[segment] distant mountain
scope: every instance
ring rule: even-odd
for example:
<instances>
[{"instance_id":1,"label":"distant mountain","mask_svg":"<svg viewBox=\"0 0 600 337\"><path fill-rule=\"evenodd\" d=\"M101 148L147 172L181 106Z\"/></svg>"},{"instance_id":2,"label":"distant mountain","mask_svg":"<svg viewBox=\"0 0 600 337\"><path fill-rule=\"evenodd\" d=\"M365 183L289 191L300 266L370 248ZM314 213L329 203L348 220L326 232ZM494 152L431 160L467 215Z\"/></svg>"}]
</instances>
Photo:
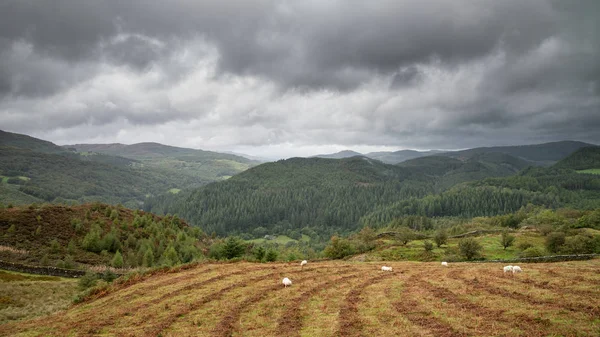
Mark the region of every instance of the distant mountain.
<instances>
[{"instance_id":1,"label":"distant mountain","mask_svg":"<svg viewBox=\"0 0 600 337\"><path fill-rule=\"evenodd\" d=\"M8 132L0 130L0 146L21 148L39 152L48 153L62 153L66 151L63 148L48 141L46 141L32 137L26 135Z\"/></svg>"},{"instance_id":2,"label":"distant mountain","mask_svg":"<svg viewBox=\"0 0 600 337\"><path fill-rule=\"evenodd\" d=\"M482 153L504 153L528 161L533 165L540 166L549 166L566 157L572 153L583 147L595 146L595 145L577 141L561 141L548 143L531 145L513 146L483 147L457 151L447 152L440 155L466 160Z\"/></svg>"},{"instance_id":3,"label":"distant mountain","mask_svg":"<svg viewBox=\"0 0 600 337\"><path fill-rule=\"evenodd\" d=\"M119 144L83 144L67 145L63 147L84 155L99 154L117 156L137 161L147 167L152 167L168 173L173 173L198 180L190 186L195 187L206 183L225 179L258 164L259 162L235 155L208 151L170 146L157 143L140 143L131 145Z\"/></svg>"},{"instance_id":4,"label":"distant mountain","mask_svg":"<svg viewBox=\"0 0 600 337\"><path fill-rule=\"evenodd\" d=\"M0 202L7 204L20 204L34 202L77 202L100 201L108 203L121 203L137 209L147 196L170 192L176 193L181 189L197 187L211 182L225 179L246 169L257 163L241 157L227 154L167 146L155 143L145 143L130 145L117 144L99 145L78 145L61 147L49 142L24 135L0 131Z\"/></svg>"},{"instance_id":5,"label":"distant mountain","mask_svg":"<svg viewBox=\"0 0 600 337\"><path fill-rule=\"evenodd\" d=\"M437 177L437 181L436 190L442 191L462 182L473 181L491 177L501 177L513 175L526 167L531 166L530 162L521 159L504 153L496 152L490 152L476 154L464 161L452 157L436 156L421 157L396 164L403 167L432 176Z\"/></svg>"},{"instance_id":6,"label":"distant mountain","mask_svg":"<svg viewBox=\"0 0 600 337\"><path fill-rule=\"evenodd\" d=\"M363 154L353 151L349 150L346 150L331 154L322 154L314 156L312 157L334 159L338 159L349 158L357 156L363 156Z\"/></svg>"},{"instance_id":7,"label":"distant mountain","mask_svg":"<svg viewBox=\"0 0 600 337\"><path fill-rule=\"evenodd\" d=\"M581 148L562 160L555 164L554 167L558 168L579 170L596 169L600 169L600 147L596 146L594 147L587 147Z\"/></svg>"},{"instance_id":8,"label":"distant mountain","mask_svg":"<svg viewBox=\"0 0 600 337\"><path fill-rule=\"evenodd\" d=\"M364 156L374 159L379 160L385 163L392 164L396 164L408 160L421 157L437 154L443 152L436 150L427 151L405 150L399 150L401 151L389 152L374 152L368 153Z\"/></svg>"}]
</instances>

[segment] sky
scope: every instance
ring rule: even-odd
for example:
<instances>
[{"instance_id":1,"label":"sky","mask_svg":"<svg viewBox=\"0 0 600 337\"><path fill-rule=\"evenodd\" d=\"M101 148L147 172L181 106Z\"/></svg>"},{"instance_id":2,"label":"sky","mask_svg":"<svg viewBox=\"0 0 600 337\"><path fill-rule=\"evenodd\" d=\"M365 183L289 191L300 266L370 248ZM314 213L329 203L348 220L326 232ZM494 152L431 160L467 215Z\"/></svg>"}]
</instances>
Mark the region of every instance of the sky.
<instances>
[{"instance_id":1,"label":"sky","mask_svg":"<svg viewBox=\"0 0 600 337\"><path fill-rule=\"evenodd\" d=\"M600 145L600 1L502 0L405 0L201 1L181 0L159 1L4 0L0 2L0 130L27 134L60 144L157 142L170 145L218 151L232 151L270 158L312 155L350 149L361 152L413 149L454 149L484 146L528 144L562 140L580 140Z\"/></svg>"}]
</instances>

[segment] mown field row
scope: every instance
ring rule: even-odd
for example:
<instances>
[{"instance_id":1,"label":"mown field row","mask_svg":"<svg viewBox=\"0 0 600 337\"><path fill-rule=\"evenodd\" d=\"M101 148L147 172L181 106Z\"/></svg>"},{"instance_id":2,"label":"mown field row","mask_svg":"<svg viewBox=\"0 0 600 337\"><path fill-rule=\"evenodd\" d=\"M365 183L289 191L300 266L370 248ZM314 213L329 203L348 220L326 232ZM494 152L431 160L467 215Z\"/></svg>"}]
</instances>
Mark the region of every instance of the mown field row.
<instances>
[{"instance_id":1,"label":"mown field row","mask_svg":"<svg viewBox=\"0 0 600 337\"><path fill-rule=\"evenodd\" d=\"M311 263L302 270L298 264L257 264L245 263L223 264L204 264L172 274L161 274L48 317L0 325L0 336L64 336L77 335L132 336L421 336L599 336L600 329L600 259L590 261L521 265L525 273L505 276L501 265L457 263L444 268L437 263L392 262L393 272L381 272L379 263L325 262ZM285 276L293 281L292 287L284 288L280 281Z\"/></svg>"}]
</instances>

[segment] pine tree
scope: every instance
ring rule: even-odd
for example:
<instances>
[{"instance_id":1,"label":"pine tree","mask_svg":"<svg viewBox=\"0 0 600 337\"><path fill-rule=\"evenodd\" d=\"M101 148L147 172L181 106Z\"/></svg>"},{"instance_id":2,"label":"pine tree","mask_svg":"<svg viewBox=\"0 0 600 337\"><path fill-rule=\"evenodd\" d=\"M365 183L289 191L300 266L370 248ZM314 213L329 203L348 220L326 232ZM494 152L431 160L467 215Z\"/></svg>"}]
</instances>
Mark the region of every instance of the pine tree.
<instances>
[{"instance_id":1,"label":"pine tree","mask_svg":"<svg viewBox=\"0 0 600 337\"><path fill-rule=\"evenodd\" d=\"M117 250L111 262L111 265L116 268L122 268L124 263L122 255L120 251L118 250Z\"/></svg>"}]
</instances>

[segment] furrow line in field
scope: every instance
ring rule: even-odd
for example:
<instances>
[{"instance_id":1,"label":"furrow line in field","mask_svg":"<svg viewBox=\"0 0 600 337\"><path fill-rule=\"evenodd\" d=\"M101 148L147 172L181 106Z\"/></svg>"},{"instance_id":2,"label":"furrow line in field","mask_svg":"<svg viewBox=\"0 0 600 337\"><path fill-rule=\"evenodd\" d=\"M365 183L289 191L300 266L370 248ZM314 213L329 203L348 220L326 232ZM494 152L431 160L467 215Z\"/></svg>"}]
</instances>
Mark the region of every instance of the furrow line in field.
<instances>
[{"instance_id":1,"label":"furrow line in field","mask_svg":"<svg viewBox=\"0 0 600 337\"><path fill-rule=\"evenodd\" d=\"M301 305L308 301L313 296L320 292L330 288L331 285L343 283L347 281L358 277L361 274L354 274L352 275L346 276L333 280L322 283L303 292L298 296L290 301L292 304L280 318L278 322L277 333L280 336L299 336L302 325L302 318Z\"/></svg>"},{"instance_id":2,"label":"furrow line in field","mask_svg":"<svg viewBox=\"0 0 600 337\"><path fill-rule=\"evenodd\" d=\"M259 293L245 300L233 308L215 327L212 332L214 336L230 336L235 329L235 324L239 319L243 311L252 304L259 302L268 296L273 294L273 292L285 290L286 289L279 284L260 289ZM315 276L310 276L301 278L294 280L295 283L300 283L303 281L313 279ZM321 271L327 268L319 268ZM330 267L333 268L340 268L338 267Z\"/></svg>"},{"instance_id":3,"label":"furrow line in field","mask_svg":"<svg viewBox=\"0 0 600 337\"><path fill-rule=\"evenodd\" d=\"M362 329L362 325L358 316L358 305L361 301L360 296L364 289L369 286L377 283L387 277L390 277L398 274L389 272L382 272L382 274L371 278L364 282L354 287L347 295L340 309L338 322L339 326L337 335L344 336L359 336Z\"/></svg>"},{"instance_id":4,"label":"furrow line in field","mask_svg":"<svg viewBox=\"0 0 600 337\"><path fill-rule=\"evenodd\" d=\"M542 305L548 308L553 308L569 310L570 311L583 313L592 316L596 317L600 316L600 307L597 305L575 305L568 303L563 304L550 300L537 299L530 295L514 291L510 291L499 287L495 285L476 278L470 279L460 275L460 271L453 271L447 274L451 278L462 282L476 289L495 295L503 296L529 303L535 305Z\"/></svg>"},{"instance_id":5,"label":"furrow line in field","mask_svg":"<svg viewBox=\"0 0 600 337\"><path fill-rule=\"evenodd\" d=\"M506 310L501 310L491 309L474 303L461 297L447 288L441 287L424 280L419 280L416 285L427 291L436 297L444 300L460 310L469 312L476 316L480 316L484 317L482 323L486 330L481 332L481 336L494 330L493 322L500 322L510 325L516 325L520 330L524 331L526 336L546 336L544 332L548 327L548 322L544 321L540 321L530 317L519 316L518 319L503 316Z\"/></svg>"},{"instance_id":6,"label":"furrow line in field","mask_svg":"<svg viewBox=\"0 0 600 337\"><path fill-rule=\"evenodd\" d=\"M431 332L435 337L463 337L467 336L465 333L457 331L449 324L434 317L431 311L422 308L418 301L414 299L415 294L413 293L417 290L421 290L416 285L425 273L419 273L408 278L405 283L405 286L402 298L392 304L395 310L413 324Z\"/></svg>"}]
</instances>

